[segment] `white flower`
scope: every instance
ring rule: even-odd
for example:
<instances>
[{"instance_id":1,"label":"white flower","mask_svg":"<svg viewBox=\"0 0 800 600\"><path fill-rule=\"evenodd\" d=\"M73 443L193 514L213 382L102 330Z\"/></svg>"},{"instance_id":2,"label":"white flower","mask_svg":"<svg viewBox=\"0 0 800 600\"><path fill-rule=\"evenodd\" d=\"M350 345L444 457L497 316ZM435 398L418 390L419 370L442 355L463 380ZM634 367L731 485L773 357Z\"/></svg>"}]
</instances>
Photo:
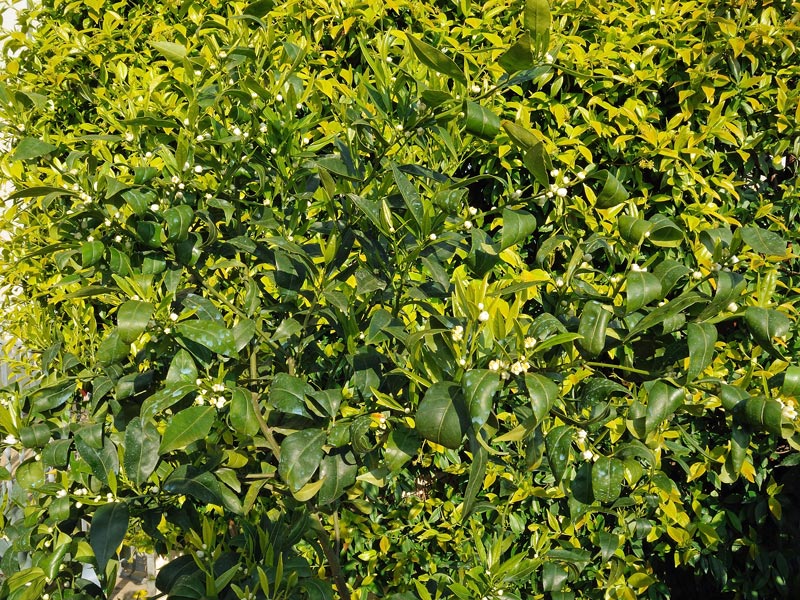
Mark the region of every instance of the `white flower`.
<instances>
[{"instance_id":1,"label":"white flower","mask_svg":"<svg viewBox=\"0 0 800 600\"><path fill-rule=\"evenodd\" d=\"M308 145L310 143L310 139L308 137L304 137L302 140L302 142L304 145Z\"/></svg>"},{"instance_id":2,"label":"white flower","mask_svg":"<svg viewBox=\"0 0 800 600\"><path fill-rule=\"evenodd\" d=\"M431 241L435 241L437 239L437 235L435 233L431 233L429 236L429 238Z\"/></svg>"},{"instance_id":3,"label":"white flower","mask_svg":"<svg viewBox=\"0 0 800 600\"><path fill-rule=\"evenodd\" d=\"M176 175L173 175L171 178L171 182L174 184L178 184L180 182L180 178Z\"/></svg>"},{"instance_id":4,"label":"white flower","mask_svg":"<svg viewBox=\"0 0 800 600\"><path fill-rule=\"evenodd\" d=\"M560 197L562 197L562 198L567 196L568 192L567 188L561 187L560 187L556 190L556 194Z\"/></svg>"},{"instance_id":5,"label":"white flower","mask_svg":"<svg viewBox=\"0 0 800 600\"><path fill-rule=\"evenodd\" d=\"M14 445L18 443L18 441L16 437L10 434L8 434L4 439L4 443L8 444L9 445Z\"/></svg>"},{"instance_id":6,"label":"white flower","mask_svg":"<svg viewBox=\"0 0 800 600\"><path fill-rule=\"evenodd\" d=\"M794 406L790 405L784 405L781 412L783 418L786 420L792 421L797 418L798 414Z\"/></svg>"},{"instance_id":7,"label":"white flower","mask_svg":"<svg viewBox=\"0 0 800 600\"><path fill-rule=\"evenodd\" d=\"M194 168L194 172L199 174L203 172L203 167L200 165L196 165Z\"/></svg>"},{"instance_id":8,"label":"white flower","mask_svg":"<svg viewBox=\"0 0 800 600\"><path fill-rule=\"evenodd\" d=\"M527 372L531 365L525 360L521 361L517 361L512 364L509 370L515 375L519 375L525 372Z\"/></svg>"},{"instance_id":9,"label":"white flower","mask_svg":"<svg viewBox=\"0 0 800 600\"><path fill-rule=\"evenodd\" d=\"M225 391L225 385L221 383L214 383L212 387L212 391L219 393Z\"/></svg>"},{"instance_id":10,"label":"white flower","mask_svg":"<svg viewBox=\"0 0 800 600\"><path fill-rule=\"evenodd\" d=\"M474 226L470 220L466 220L463 225L464 229L469 230Z\"/></svg>"},{"instance_id":11,"label":"white flower","mask_svg":"<svg viewBox=\"0 0 800 600\"><path fill-rule=\"evenodd\" d=\"M174 322L178 320L179 316L179 315L173 312L169 314L169 319Z\"/></svg>"},{"instance_id":12,"label":"white flower","mask_svg":"<svg viewBox=\"0 0 800 600\"><path fill-rule=\"evenodd\" d=\"M502 362L496 359L494 359L490 361L488 366L490 370L495 371L499 371L501 368Z\"/></svg>"},{"instance_id":13,"label":"white flower","mask_svg":"<svg viewBox=\"0 0 800 600\"><path fill-rule=\"evenodd\" d=\"M587 433L584 429L579 429L576 434L576 436L579 442L582 442L586 440L588 434Z\"/></svg>"},{"instance_id":14,"label":"white flower","mask_svg":"<svg viewBox=\"0 0 800 600\"><path fill-rule=\"evenodd\" d=\"M520 189L518 189L513 192L512 197L515 199L520 199L523 194L523 191Z\"/></svg>"},{"instance_id":15,"label":"white flower","mask_svg":"<svg viewBox=\"0 0 800 600\"><path fill-rule=\"evenodd\" d=\"M582 457L587 461L591 461L594 457L594 455L592 451L587 449L583 452L582 453Z\"/></svg>"},{"instance_id":16,"label":"white flower","mask_svg":"<svg viewBox=\"0 0 800 600\"><path fill-rule=\"evenodd\" d=\"M728 304L727 309L729 312L737 312L739 308L738 304L734 302L732 302Z\"/></svg>"},{"instance_id":17,"label":"white flower","mask_svg":"<svg viewBox=\"0 0 800 600\"><path fill-rule=\"evenodd\" d=\"M558 277L555 282L555 285L558 287L562 287L566 284L565 283L563 279L564 278Z\"/></svg>"},{"instance_id":18,"label":"white flower","mask_svg":"<svg viewBox=\"0 0 800 600\"><path fill-rule=\"evenodd\" d=\"M479 322L484 322L488 321L490 317L489 313L485 310L484 310L479 313L478 318Z\"/></svg>"},{"instance_id":19,"label":"white flower","mask_svg":"<svg viewBox=\"0 0 800 600\"><path fill-rule=\"evenodd\" d=\"M480 302L477 305L477 307L479 311L484 309L485 308L484 303Z\"/></svg>"},{"instance_id":20,"label":"white flower","mask_svg":"<svg viewBox=\"0 0 800 600\"><path fill-rule=\"evenodd\" d=\"M218 396L214 399L213 403L217 409L220 409L224 407L227 401L225 397L223 396Z\"/></svg>"},{"instance_id":21,"label":"white flower","mask_svg":"<svg viewBox=\"0 0 800 600\"><path fill-rule=\"evenodd\" d=\"M576 177L580 180L584 180L586 176L586 172L585 171L581 171L577 173Z\"/></svg>"},{"instance_id":22,"label":"white flower","mask_svg":"<svg viewBox=\"0 0 800 600\"><path fill-rule=\"evenodd\" d=\"M550 171L550 176L554 178L558 177L560 173L560 170L558 169L554 169Z\"/></svg>"},{"instance_id":23,"label":"white flower","mask_svg":"<svg viewBox=\"0 0 800 600\"><path fill-rule=\"evenodd\" d=\"M464 328L460 325L456 325L452 330L451 335L453 341L458 342L463 339Z\"/></svg>"},{"instance_id":24,"label":"white flower","mask_svg":"<svg viewBox=\"0 0 800 600\"><path fill-rule=\"evenodd\" d=\"M65 489L61 489L56 492L56 496L59 498L63 498L67 496L67 492Z\"/></svg>"},{"instance_id":25,"label":"white flower","mask_svg":"<svg viewBox=\"0 0 800 600\"><path fill-rule=\"evenodd\" d=\"M127 142L131 142L134 140L134 136L133 133L129 132L126 132L124 137Z\"/></svg>"},{"instance_id":26,"label":"white flower","mask_svg":"<svg viewBox=\"0 0 800 600\"><path fill-rule=\"evenodd\" d=\"M464 366L466 365L466 359L462 358L461 357L458 361L458 364L463 367Z\"/></svg>"},{"instance_id":27,"label":"white flower","mask_svg":"<svg viewBox=\"0 0 800 600\"><path fill-rule=\"evenodd\" d=\"M282 102L283 100L283 96L281 94L277 94L275 98L277 100L275 101Z\"/></svg>"},{"instance_id":28,"label":"white flower","mask_svg":"<svg viewBox=\"0 0 800 600\"><path fill-rule=\"evenodd\" d=\"M524 348L530 350L536 345L537 341L535 337L529 336L524 339Z\"/></svg>"},{"instance_id":29,"label":"white flower","mask_svg":"<svg viewBox=\"0 0 800 600\"><path fill-rule=\"evenodd\" d=\"M160 207L158 204L155 203L150 205L150 210L156 212L154 211L158 211Z\"/></svg>"},{"instance_id":30,"label":"white flower","mask_svg":"<svg viewBox=\"0 0 800 600\"><path fill-rule=\"evenodd\" d=\"M477 214L478 210L476 207L469 207L468 210L468 212L470 216L474 216Z\"/></svg>"},{"instance_id":31,"label":"white flower","mask_svg":"<svg viewBox=\"0 0 800 600\"><path fill-rule=\"evenodd\" d=\"M471 88L472 93L474 94L478 94L481 92L481 88L479 85L475 84L473 84Z\"/></svg>"},{"instance_id":32,"label":"white flower","mask_svg":"<svg viewBox=\"0 0 800 600\"><path fill-rule=\"evenodd\" d=\"M699 270L697 270L692 273L692 277L697 280L702 279L703 275Z\"/></svg>"},{"instance_id":33,"label":"white flower","mask_svg":"<svg viewBox=\"0 0 800 600\"><path fill-rule=\"evenodd\" d=\"M148 151L145 154L145 158L152 158L153 155L152 152Z\"/></svg>"},{"instance_id":34,"label":"white flower","mask_svg":"<svg viewBox=\"0 0 800 600\"><path fill-rule=\"evenodd\" d=\"M189 126L190 122L191 121L187 118L184 118L183 121L183 125L185 126Z\"/></svg>"},{"instance_id":35,"label":"white flower","mask_svg":"<svg viewBox=\"0 0 800 600\"><path fill-rule=\"evenodd\" d=\"M185 184L181 183L179 183L177 187L178 187L179 190L184 190L185 188Z\"/></svg>"},{"instance_id":36,"label":"white flower","mask_svg":"<svg viewBox=\"0 0 800 600\"><path fill-rule=\"evenodd\" d=\"M273 155L276 155L278 152L277 148L273 147L270 149L270 153Z\"/></svg>"},{"instance_id":37,"label":"white flower","mask_svg":"<svg viewBox=\"0 0 800 600\"><path fill-rule=\"evenodd\" d=\"M233 134L236 136L240 136L242 132L240 128L239 127L235 127L233 130Z\"/></svg>"},{"instance_id":38,"label":"white flower","mask_svg":"<svg viewBox=\"0 0 800 600\"><path fill-rule=\"evenodd\" d=\"M545 61L548 63L552 63L554 62L554 58L550 53L546 53L545 57Z\"/></svg>"},{"instance_id":39,"label":"white flower","mask_svg":"<svg viewBox=\"0 0 800 600\"><path fill-rule=\"evenodd\" d=\"M397 124L395 127L396 130L399 131L403 131L403 125L401 124Z\"/></svg>"},{"instance_id":40,"label":"white flower","mask_svg":"<svg viewBox=\"0 0 800 600\"><path fill-rule=\"evenodd\" d=\"M197 557L202 559L203 558L205 554L202 550L198 550L196 553L196 555Z\"/></svg>"},{"instance_id":41,"label":"white flower","mask_svg":"<svg viewBox=\"0 0 800 600\"><path fill-rule=\"evenodd\" d=\"M629 65L630 69L635 71L636 69L636 64L634 62L630 62Z\"/></svg>"},{"instance_id":42,"label":"white flower","mask_svg":"<svg viewBox=\"0 0 800 600\"><path fill-rule=\"evenodd\" d=\"M298 110L302 110L303 108L303 104L301 103L297 103L296 105L296 109Z\"/></svg>"}]
</instances>

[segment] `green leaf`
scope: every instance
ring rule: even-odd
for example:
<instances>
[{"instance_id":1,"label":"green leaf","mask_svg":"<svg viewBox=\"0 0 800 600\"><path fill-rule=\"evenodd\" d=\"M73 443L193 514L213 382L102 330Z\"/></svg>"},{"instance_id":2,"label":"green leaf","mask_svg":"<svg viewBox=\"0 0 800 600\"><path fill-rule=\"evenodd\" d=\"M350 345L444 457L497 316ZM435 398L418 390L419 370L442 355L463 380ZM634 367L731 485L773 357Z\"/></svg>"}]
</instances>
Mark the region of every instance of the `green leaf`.
<instances>
[{"instance_id":1,"label":"green leaf","mask_svg":"<svg viewBox=\"0 0 800 600\"><path fill-rule=\"evenodd\" d=\"M396 183L410 214L417 226L417 231L421 233L424 232L425 215L424 208L420 195L416 188L405 174L393 163L391 166L394 179Z\"/></svg>"},{"instance_id":2,"label":"green leaf","mask_svg":"<svg viewBox=\"0 0 800 600\"><path fill-rule=\"evenodd\" d=\"M662 380L658 380L651 387L648 394L648 400L646 409L645 432L649 433L655 430L660 424L674 413L684 403L684 391L669 384Z\"/></svg>"},{"instance_id":3,"label":"green leaf","mask_svg":"<svg viewBox=\"0 0 800 600\"><path fill-rule=\"evenodd\" d=\"M615 394L622 394L629 395L632 393L626 387L616 382L610 380L604 377L593 377L584 384L581 390L581 397L584 403L590 406L594 406L607 401L609 397Z\"/></svg>"},{"instance_id":4,"label":"green leaf","mask_svg":"<svg viewBox=\"0 0 800 600\"><path fill-rule=\"evenodd\" d=\"M783 381L781 387L781 394L785 396L790 396L795 397L800 396L800 366L792 365L787 367L786 371L784 372Z\"/></svg>"},{"instance_id":5,"label":"green leaf","mask_svg":"<svg viewBox=\"0 0 800 600\"><path fill-rule=\"evenodd\" d=\"M714 353L714 346L717 340L717 329L713 324L707 323L690 323L687 327L687 337L689 352L689 366L686 373L687 381L691 381L697 377L713 361Z\"/></svg>"},{"instance_id":6,"label":"green leaf","mask_svg":"<svg viewBox=\"0 0 800 600\"><path fill-rule=\"evenodd\" d=\"M432 46L420 40L409 34L406 35L413 52L422 63L429 68L441 74L447 75L460 82L466 86L466 78L463 72L451 58Z\"/></svg>"},{"instance_id":7,"label":"green leaf","mask_svg":"<svg viewBox=\"0 0 800 600\"><path fill-rule=\"evenodd\" d=\"M102 258L105 248L104 244L101 241L95 240L94 241L84 242L81 246L81 266L85 268L93 266L99 262Z\"/></svg>"},{"instance_id":8,"label":"green leaf","mask_svg":"<svg viewBox=\"0 0 800 600\"><path fill-rule=\"evenodd\" d=\"M106 565L111 558L116 555L117 549L121 544L126 534L129 520L129 510L125 503L117 502L99 506L92 517L89 533L90 544L94 553L100 575L105 572Z\"/></svg>"},{"instance_id":9,"label":"green leaf","mask_svg":"<svg viewBox=\"0 0 800 600\"><path fill-rule=\"evenodd\" d=\"M493 398L500 386L500 378L497 372L486 369L474 369L465 373L462 383L463 396L466 400L472 425L475 430L480 429L488 420L493 404Z\"/></svg>"},{"instance_id":10,"label":"green leaf","mask_svg":"<svg viewBox=\"0 0 800 600\"><path fill-rule=\"evenodd\" d=\"M460 448L463 437L469 426L469 411L465 403L461 387L452 382L443 381L435 383L428 389L419 405L415 418L417 432L425 439L448 448L455 449Z\"/></svg>"},{"instance_id":11,"label":"green leaf","mask_svg":"<svg viewBox=\"0 0 800 600\"><path fill-rule=\"evenodd\" d=\"M198 377L198 373L196 365L190 353L184 349L179 349L173 357L165 380L167 387L183 383L194 383Z\"/></svg>"},{"instance_id":12,"label":"green leaf","mask_svg":"<svg viewBox=\"0 0 800 600\"><path fill-rule=\"evenodd\" d=\"M131 344L122 340L119 333L119 329L115 327L111 331L101 342L97 351L97 360L102 365L107 366L120 361L126 358L130 352Z\"/></svg>"},{"instance_id":13,"label":"green leaf","mask_svg":"<svg viewBox=\"0 0 800 600\"><path fill-rule=\"evenodd\" d=\"M42 157L56 150L58 147L38 139L30 137L25 137L17 145L11 159L12 161L27 160Z\"/></svg>"},{"instance_id":14,"label":"green leaf","mask_svg":"<svg viewBox=\"0 0 800 600\"><path fill-rule=\"evenodd\" d=\"M608 503L612 502L618 498L621 492L621 488L624 475L624 465L622 461L618 459L601 456L594 463L592 467L592 489L594 498L599 501Z\"/></svg>"},{"instance_id":15,"label":"green leaf","mask_svg":"<svg viewBox=\"0 0 800 600\"><path fill-rule=\"evenodd\" d=\"M384 445L384 461L387 468L393 473L398 471L410 460L416 455L421 443L421 441L415 430L400 425L395 427L390 433Z\"/></svg>"},{"instance_id":16,"label":"green leaf","mask_svg":"<svg viewBox=\"0 0 800 600\"><path fill-rule=\"evenodd\" d=\"M187 56L187 49L183 45L172 42L162 41L158 41L156 42L151 42L151 44L159 53L172 62L182 62Z\"/></svg>"},{"instance_id":17,"label":"green leaf","mask_svg":"<svg viewBox=\"0 0 800 600\"><path fill-rule=\"evenodd\" d=\"M288 484L291 491L297 492L310 480L316 471L323 456L323 449L326 439L325 431L310 429L306 429L288 435L281 444L281 456L278 471L281 478Z\"/></svg>"},{"instance_id":18,"label":"green leaf","mask_svg":"<svg viewBox=\"0 0 800 600\"><path fill-rule=\"evenodd\" d=\"M500 119L495 113L477 103L467 100L465 108L465 128L468 133L486 140L492 140L499 133L500 127Z\"/></svg>"},{"instance_id":19,"label":"green leaf","mask_svg":"<svg viewBox=\"0 0 800 600\"><path fill-rule=\"evenodd\" d=\"M527 34L523 34L502 54L498 60L498 64L509 74L529 69L534 66L532 53L531 52L530 40Z\"/></svg>"},{"instance_id":20,"label":"green leaf","mask_svg":"<svg viewBox=\"0 0 800 600\"><path fill-rule=\"evenodd\" d=\"M691 271L686 266L676 261L669 259L665 259L658 264L653 270L653 274L661 281L662 294L666 295L672 290L678 281L687 275Z\"/></svg>"},{"instance_id":21,"label":"green leaf","mask_svg":"<svg viewBox=\"0 0 800 600\"><path fill-rule=\"evenodd\" d=\"M210 320L202 319L181 322L175 328L177 334L188 340L206 348L211 351L226 356L233 357L237 356L235 341L235 337L232 331L228 329L223 325Z\"/></svg>"},{"instance_id":22,"label":"green leaf","mask_svg":"<svg viewBox=\"0 0 800 600\"><path fill-rule=\"evenodd\" d=\"M146 329L154 309L153 305L147 302L136 300L129 300L119 307L117 315L118 330L121 341L129 344L135 341Z\"/></svg>"},{"instance_id":23,"label":"green leaf","mask_svg":"<svg viewBox=\"0 0 800 600\"><path fill-rule=\"evenodd\" d=\"M739 297L746 284L742 275L736 273L724 271L717 272L717 289L714 297L708 305L698 316L698 320L703 321L716 316L721 312L727 309L730 303L736 301Z\"/></svg>"},{"instance_id":24,"label":"green leaf","mask_svg":"<svg viewBox=\"0 0 800 600\"><path fill-rule=\"evenodd\" d=\"M624 340L626 342L642 332L652 327L661 323L679 313L687 309L687 308L704 300L703 296L695 292L688 292L669 301L664 305L654 309L633 326Z\"/></svg>"},{"instance_id":25,"label":"green leaf","mask_svg":"<svg viewBox=\"0 0 800 600\"><path fill-rule=\"evenodd\" d=\"M528 212L523 210L517 210L503 209L502 215L503 219L503 226L501 232L501 240L500 249L501 251L513 245L523 241L537 229L537 220L535 216Z\"/></svg>"},{"instance_id":26,"label":"green leaf","mask_svg":"<svg viewBox=\"0 0 800 600\"><path fill-rule=\"evenodd\" d=\"M349 488L355 484L358 466L352 453L348 455L338 453L324 457L319 464L319 479L324 481L318 493L317 502L321 506L331 503L343 495Z\"/></svg>"},{"instance_id":27,"label":"green leaf","mask_svg":"<svg viewBox=\"0 0 800 600\"><path fill-rule=\"evenodd\" d=\"M276 410L285 413L308 417L310 416L306 409L306 396L313 392L313 388L303 380L297 377L291 376L285 373L278 373L274 378L269 393L269 401L271 406Z\"/></svg>"},{"instance_id":28,"label":"green leaf","mask_svg":"<svg viewBox=\"0 0 800 600\"><path fill-rule=\"evenodd\" d=\"M572 441L572 427L565 425L555 427L549 431L545 437L545 443L547 455L547 459L556 482L560 483L570 462L570 453Z\"/></svg>"},{"instance_id":29,"label":"green leaf","mask_svg":"<svg viewBox=\"0 0 800 600\"><path fill-rule=\"evenodd\" d=\"M619 181L609 171L603 170L597 173L597 178L603 185L602 189L596 199L595 207L599 209L608 209L624 202L628 199L628 193Z\"/></svg>"},{"instance_id":30,"label":"green leaf","mask_svg":"<svg viewBox=\"0 0 800 600\"><path fill-rule=\"evenodd\" d=\"M581 316L577 333L583 337L576 342L584 353L590 357L594 357L600 354L605 347L607 327L612 315L610 311L606 310L604 306L598 302L592 300L587 302L584 306Z\"/></svg>"},{"instance_id":31,"label":"green leaf","mask_svg":"<svg viewBox=\"0 0 800 600\"><path fill-rule=\"evenodd\" d=\"M670 218L660 214L656 214L651 217L650 221L652 225L648 239L651 244L661 247L678 247L683 242L685 237L684 230L679 226Z\"/></svg>"},{"instance_id":32,"label":"green leaf","mask_svg":"<svg viewBox=\"0 0 800 600\"><path fill-rule=\"evenodd\" d=\"M140 415L144 418L150 418L169 408L184 398L189 394L197 390L197 386L194 381L190 382L168 383L167 387L154 393L145 399L142 403L140 411Z\"/></svg>"},{"instance_id":33,"label":"green leaf","mask_svg":"<svg viewBox=\"0 0 800 600\"><path fill-rule=\"evenodd\" d=\"M108 439L104 439L102 448L98 449L91 445L82 437L79 436L75 438L75 446L81 456L86 462L92 470L92 474L104 483L108 484L115 479L115 475L119 472L119 460L116 446Z\"/></svg>"},{"instance_id":34,"label":"green leaf","mask_svg":"<svg viewBox=\"0 0 800 600\"><path fill-rule=\"evenodd\" d=\"M54 385L40 388L31 394L29 401L33 412L40 413L48 411L59 407L66 403L72 397L75 392L75 385L74 381L64 381Z\"/></svg>"},{"instance_id":35,"label":"green leaf","mask_svg":"<svg viewBox=\"0 0 800 600\"><path fill-rule=\"evenodd\" d=\"M251 397L251 392L245 389L237 387L234 391L231 399L229 416L231 427L237 432L246 436L253 436L259 431L259 425Z\"/></svg>"},{"instance_id":36,"label":"green leaf","mask_svg":"<svg viewBox=\"0 0 800 600\"><path fill-rule=\"evenodd\" d=\"M758 397L750 397L743 401L742 405L736 407L738 415L748 424L761 430L765 430L776 435L780 435L781 431L782 408L780 403L775 400L760 396Z\"/></svg>"},{"instance_id":37,"label":"green leaf","mask_svg":"<svg viewBox=\"0 0 800 600\"><path fill-rule=\"evenodd\" d=\"M51 440L51 431L49 426L44 423L35 423L32 425L19 428L19 438L25 448L42 448Z\"/></svg>"},{"instance_id":38,"label":"green leaf","mask_svg":"<svg viewBox=\"0 0 800 600\"><path fill-rule=\"evenodd\" d=\"M533 55L538 58L544 55L548 49L549 43L549 31L551 18L549 4L547 0L526 0L524 14L524 24L529 36Z\"/></svg>"},{"instance_id":39,"label":"green leaf","mask_svg":"<svg viewBox=\"0 0 800 600\"><path fill-rule=\"evenodd\" d=\"M173 494L189 495L205 504L223 505L224 501L222 491L222 487L216 477L211 473L199 469L191 465L180 465L168 477L163 486L164 491Z\"/></svg>"},{"instance_id":40,"label":"green leaf","mask_svg":"<svg viewBox=\"0 0 800 600\"><path fill-rule=\"evenodd\" d=\"M178 412L167 424L159 450L159 454L164 454L184 447L191 443L206 437L212 428L215 418L215 409L210 406L193 406Z\"/></svg>"},{"instance_id":41,"label":"green leaf","mask_svg":"<svg viewBox=\"0 0 800 600\"><path fill-rule=\"evenodd\" d=\"M662 289L660 280L654 274L642 271L631 271L626 277L626 310L628 314L632 313L653 301L662 297Z\"/></svg>"},{"instance_id":42,"label":"green leaf","mask_svg":"<svg viewBox=\"0 0 800 600\"><path fill-rule=\"evenodd\" d=\"M189 229L194 219L194 212L191 207L184 205L179 205L167 209L162 213L167 226L168 235L167 238L170 241L182 241L188 238Z\"/></svg>"},{"instance_id":43,"label":"green leaf","mask_svg":"<svg viewBox=\"0 0 800 600\"><path fill-rule=\"evenodd\" d=\"M742 240L752 248L757 253L775 256L785 256L787 247L786 241L777 233L755 226L745 226L740 229Z\"/></svg>"},{"instance_id":44,"label":"green leaf","mask_svg":"<svg viewBox=\"0 0 800 600\"><path fill-rule=\"evenodd\" d=\"M621 215L618 220L620 235L627 241L636 244L641 242L653 226L647 221L627 215Z\"/></svg>"},{"instance_id":45,"label":"green leaf","mask_svg":"<svg viewBox=\"0 0 800 600\"><path fill-rule=\"evenodd\" d=\"M525 376L525 383L528 395L531 400L534 415L539 423L548 415L550 410L558 396L559 388L552 380L538 373L532 374L528 372Z\"/></svg>"},{"instance_id":46,"label":"green leaf","mask_svg":"<svg viewBox=\"0 0 800 600\"><path fill-rule=\"evenodd\" d=\"M472 462L470 468L470 473L466 489L464 494L460 520L464 521L471 513L475 503L478 494L483 487L484 479L488 462L488 450L475 438L471 439L472 457ZM474 435L482 435L480 431Z\"/></svg>"},{"instance_id":47,"label":"green leaf","mask_svg":"<svg viewBox=\"0 0 800 600\"><path fill-rule=\"evenodd\" d=\"M502 126L512 141L523 151L529 151L537 145L541 145L541 141L532 133L528 129L511 121L505 120L502 122Z\"/></svg>"},{"instance_id":48,"label":"green leaf","mask_svg":"<svg viewBox=\"0 0 800 600\"><path fill-rule=\"evenodd\" d=\"M752 306L746 309L744 318L750 332L757 343L766 350L775 355L781 355L774 342L775 338L785 338L790 330L791 324L791 320L784 314L780 311Z\"/></svg>"},{"instance_id":49,"label":"green leaf","mask_svg":"<svg viewBox=\"0 0 800 600\"><path fill-rule=\"evenodd\" d=\"M155 426L146 419L135 417L128 424L125 430L125 451L123 465L128 478L136 485L140 486L145 483L153 472L159 460L159 449L161 438Z\"/></svg>"}]
</instances>

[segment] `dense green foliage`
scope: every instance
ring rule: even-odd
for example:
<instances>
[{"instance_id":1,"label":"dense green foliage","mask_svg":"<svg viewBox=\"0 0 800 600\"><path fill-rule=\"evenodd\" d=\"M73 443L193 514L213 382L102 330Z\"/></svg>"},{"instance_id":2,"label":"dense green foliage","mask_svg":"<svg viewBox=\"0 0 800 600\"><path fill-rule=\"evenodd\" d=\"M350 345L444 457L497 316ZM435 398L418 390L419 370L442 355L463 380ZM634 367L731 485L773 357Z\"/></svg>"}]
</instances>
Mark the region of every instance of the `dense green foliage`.
<instances>
[{"instance_id":1,"label":"dense green foliage","mask_svg":"<svg viewBox=\"0 0 800 600\"><path fill-rule=\"evenodd\" d=\"M6 296L2 329L17 344L16 380L0 392L0 445L23 454L3 499L2 599L106 598L116 581L118 545L124 541L179 556L156 581L170 599L233 598L668 598L700 593L742 598L789 597L800 588L797 397L800 393L796 254L798 119L798 5L787 2L513 2L281 2L43 0L4 41L5 73L0 74L0 128L13 149L0 158L0 173L16 190L6 203L0 276ZM105 592L81 577L84 564L94 565Z\"/></svg>"}]
</instances>

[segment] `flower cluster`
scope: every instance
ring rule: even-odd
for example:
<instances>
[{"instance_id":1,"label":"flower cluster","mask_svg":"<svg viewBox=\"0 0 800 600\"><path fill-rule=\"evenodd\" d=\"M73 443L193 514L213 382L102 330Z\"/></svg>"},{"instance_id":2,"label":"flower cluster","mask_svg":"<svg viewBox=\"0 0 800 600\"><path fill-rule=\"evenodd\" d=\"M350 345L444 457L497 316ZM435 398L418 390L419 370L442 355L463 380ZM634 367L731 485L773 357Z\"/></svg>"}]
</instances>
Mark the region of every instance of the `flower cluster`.
<instances>
[{"instance_id":1,"label":"flower cluster","mask_svg":"<svg viewBox=\"0 0 800 600\"><path fill-rule=\"evenodd\" d=\"M222 394L226 389L224 384L220 383L214 383L211 387L209 397L206 397L207 389L201 389L198 393L195 399L195 405L205 405L206 403L218 409L224 408L228 401L226 397ZM196 383L199 387L203 387L205 382L197 378Z\"/></svg>"}]
</instances>

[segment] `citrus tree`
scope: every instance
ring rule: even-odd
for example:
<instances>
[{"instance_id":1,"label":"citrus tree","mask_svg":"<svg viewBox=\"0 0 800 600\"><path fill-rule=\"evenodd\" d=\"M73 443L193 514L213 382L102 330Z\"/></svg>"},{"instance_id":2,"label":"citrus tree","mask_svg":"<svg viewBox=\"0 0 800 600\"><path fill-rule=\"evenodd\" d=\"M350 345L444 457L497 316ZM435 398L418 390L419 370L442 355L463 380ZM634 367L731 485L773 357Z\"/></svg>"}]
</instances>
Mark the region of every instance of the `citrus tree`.
<instances>
[{"instance_id":1,"label":"citrus tree","mask_svg":"<svg viewBox=\"0 0 800 600\"><path fill-rule=\"evenodd\" d=\"M798 357L795 252L797 117L797 6L741 3L527 2L280 2L45 0L20 14L21 30L3 34L6 69L0 77L0 122L11 151L0 157L0 173L15 188L4 203L1 272L13 380L0 393L0 431L9 461L2 515L1 599L107 598L113 594L124 540L173 557L155 582L168 599L235 598L663 598L699 592L787 598L798 585L796 481ZM101 586L85 577L90 565Z\"/></svg>"}]
</instances>

